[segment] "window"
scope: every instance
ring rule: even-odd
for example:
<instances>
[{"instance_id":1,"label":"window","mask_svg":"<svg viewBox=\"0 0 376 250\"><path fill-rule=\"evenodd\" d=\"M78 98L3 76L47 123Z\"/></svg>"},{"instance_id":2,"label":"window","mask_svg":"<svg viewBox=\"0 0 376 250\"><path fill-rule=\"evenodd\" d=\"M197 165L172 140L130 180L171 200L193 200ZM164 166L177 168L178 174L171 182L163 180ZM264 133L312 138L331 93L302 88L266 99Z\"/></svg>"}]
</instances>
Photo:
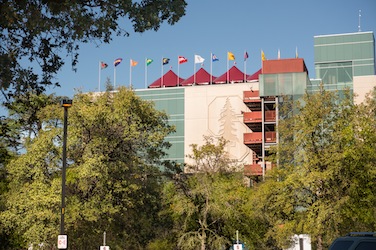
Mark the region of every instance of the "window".
<instances>
[{"instance_id":1,"label":"window","mask_svg":"<svg viewBox=\"0 0 376 250\"><path fill-rule=\"evenodd\" d=\"M345 241L336 241L332 247L329 249L334 250L344 250L349 248L354 242L354 241L347 240Z\"/></svg>"}]
</instances>

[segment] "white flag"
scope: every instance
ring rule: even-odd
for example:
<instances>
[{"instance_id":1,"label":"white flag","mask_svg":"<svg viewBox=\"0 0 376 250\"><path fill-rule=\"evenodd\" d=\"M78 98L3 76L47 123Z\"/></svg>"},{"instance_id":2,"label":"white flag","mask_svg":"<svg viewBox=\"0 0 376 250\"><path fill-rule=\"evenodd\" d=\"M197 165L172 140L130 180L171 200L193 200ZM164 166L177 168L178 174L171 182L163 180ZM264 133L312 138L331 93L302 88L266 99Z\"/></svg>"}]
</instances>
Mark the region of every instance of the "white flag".
<instances>
[{"instance_id":1,"label":"white flag","mask_svg":"<svg viewBox=\"0 0 376 250\"><path fill-rule=\"evenodd\" d=\"M203 63L205 59L203 58L199 55L195 55L195 60L194 58L195 64L199 63Z\"/></svg>"}]
</instances>

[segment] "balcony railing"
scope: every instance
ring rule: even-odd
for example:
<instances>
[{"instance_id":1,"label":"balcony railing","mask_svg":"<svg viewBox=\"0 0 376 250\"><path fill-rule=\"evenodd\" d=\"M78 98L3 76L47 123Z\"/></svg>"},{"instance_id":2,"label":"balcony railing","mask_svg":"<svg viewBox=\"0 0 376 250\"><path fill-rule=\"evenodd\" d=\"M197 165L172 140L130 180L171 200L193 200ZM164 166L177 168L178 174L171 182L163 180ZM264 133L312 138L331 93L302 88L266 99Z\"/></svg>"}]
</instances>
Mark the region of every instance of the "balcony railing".
<instances>
[{"instance_id":1,"label":"balcony railing","mask_svg":"<svg viewBox=\"0 0 376 250\"><path fill-rule=\"evenodd\" d=\"M254 132L252 133L244 133L244 144L257 143L262 143L262 133L260 132Z\"/></svg>"},{"instance_id":2,"label":"balcony railing","mask_svg":"<svg viewBox=\"0 0 376 250\"><path fill-rule=\"evenodd\" d=\"M276 132L265 132L265 142L269 143L273 143L276 142Z\"/></svg>"},{"instance_id":3,"label":"balcony railing","mask_svg":"<svg viewBox=\"0 0 376 250\"><path fill-rule=\"evenodd\" d=\"M253 122L261 122L262 120L262 113L260 111L257 111L253 112L245 112L243 115L243 119L244 123Z\"/></svg>"},{"instance_id":4,"label":"balcony railing","mask_svg":"<svg viewBox=\"0 0 376 250\"><path fill-rule=\"evenodd\" d=\"M244 91L243 94L243 101L246 102L261 102L260 96L259 95L259 91Z\"/></svg>"},{"instance_id":5,"label":"balcony railing","mask_svg":"<svg viewBox=\"0 0 376 250\"><path fill-rule=\"evenodd\" d=\"M274 110L270 111L265 111L265 121L268 122L272 122L276 121L276 111Z\"/></svg>"},{"instance_id":6,"label":"balcony railing","mask_svg":"<svg viewBox=\"0 0 376 250\"><path fill-rule=\"evenodd\" d=\"M245 165L244 168L244 175L249 176L260 176L264 173L263 172L261 165L257 164L252 164L248 165Z\"/></svg>"},{"instance_id":7,"label":"balcony railing","mask_svg":"<svg viewBox=\"0 0 376 250\"><path fill-rule=\"evenodd\" d=\"M249 176L258 176L263 175L262 165L260 164L251 164L247 165L244 165L244 175ZM271 170L276 167L276 164L270 162L266 162L265 167L266 168L265 170L266 172Z\"/></svg>"}]
</instances>

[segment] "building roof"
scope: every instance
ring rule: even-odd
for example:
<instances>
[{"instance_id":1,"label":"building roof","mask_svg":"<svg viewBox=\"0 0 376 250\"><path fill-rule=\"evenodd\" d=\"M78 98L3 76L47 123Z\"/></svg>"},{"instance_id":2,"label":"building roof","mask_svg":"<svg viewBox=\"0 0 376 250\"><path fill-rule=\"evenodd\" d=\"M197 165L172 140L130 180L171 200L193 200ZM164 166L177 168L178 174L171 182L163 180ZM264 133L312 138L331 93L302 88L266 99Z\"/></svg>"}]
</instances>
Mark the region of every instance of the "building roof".
<instances>
[{"instance_id":1,"label":"building roof","mask_svg":"<svg viewBox=\"0 0 376 250\"><path fill-rule=\"evenodd\" d=\"M190 86L195 84L198 85L205 85L210 84L210 82L216 78L218 77L212 76L204 69L204 68L200 68L197 72L182 82L181 83L180 85L183 86Z\"/></svg>"},{"instance_id":2,"label":"building roof","mask_svg":"<svg viewBox=\"0 0 376 250\"><path fill-rule=\"evenodd\" d=\"M184 81L184 79L179 77L171 70L170 70L167 72L161 77L148 86L148 88L152 88L171 87L175 87L179 85L177 84L181 85L179 84Z\"/></svg>"},{"instance_id":3,"label":"building roof","mask_svg":"<svg viewBox=\"0 0 376 250\"><path fill-rule=\"evenodd\" d=\"M290 58L288 59L268 60L266 60L262 61L262 74L275 74L284 73L303 72L307 72L308 75L308 71L304 62L303 58Z\"/></svg>"},{"instance_id":4,"label":"building roof","mask_svg":"<svg viewBox=\"0 0 376 250\"><path fill-rule=\"evenodd\" d=\"M213 80L213 83L217 84L230 82L228 83L244 82L244 79L248 77L248 75L246 75L241 71L234 65L226 72L222 75Z\"/></svg>"},{"instance_id":5,"label":"building roof","mask_svg":"<svg viewBox=\"0 0 376 250\"><path fill-rule=\"evenodd\" d=\"M247 76L246 80L249 81L255 81L259 80L259 75L261 74L262 70L261 68L259 71L258 69L258 71L251 75Z\"/></svg>"}]
</instances>

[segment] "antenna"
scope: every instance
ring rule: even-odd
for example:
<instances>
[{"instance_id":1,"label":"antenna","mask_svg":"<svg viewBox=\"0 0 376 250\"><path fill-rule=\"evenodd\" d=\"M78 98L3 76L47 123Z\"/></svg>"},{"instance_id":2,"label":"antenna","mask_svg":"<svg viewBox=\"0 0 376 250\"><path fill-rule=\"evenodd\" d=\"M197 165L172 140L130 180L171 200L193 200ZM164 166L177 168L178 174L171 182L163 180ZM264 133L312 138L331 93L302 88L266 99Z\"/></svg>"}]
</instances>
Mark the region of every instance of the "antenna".
<instances>
[{"instance_id":1,"label":"antenna","mask_svg":"<svg viewBox=\"0 0 376 250\"><path fill-rule=\"evenodd\" d=\"M358 32L361 32L361 10L359 10L358 23Z\"/></svg>"}]
</instances>

